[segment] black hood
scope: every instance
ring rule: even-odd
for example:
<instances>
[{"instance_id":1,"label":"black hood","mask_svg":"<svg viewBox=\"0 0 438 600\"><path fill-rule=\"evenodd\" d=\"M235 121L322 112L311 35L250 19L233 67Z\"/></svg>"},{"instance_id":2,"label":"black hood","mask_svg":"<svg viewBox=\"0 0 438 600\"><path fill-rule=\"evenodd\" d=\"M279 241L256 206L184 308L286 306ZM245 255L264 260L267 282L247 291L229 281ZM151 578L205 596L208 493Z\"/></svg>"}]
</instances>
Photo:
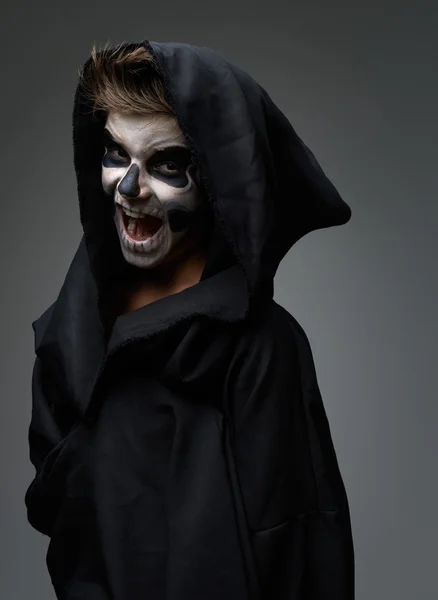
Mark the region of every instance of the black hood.
<instances>
[{"instance_id":1,"label":"black hood","mask_svg":"<svg viewBox=\"0 0 438 600\"><path fill-rule=\"evenodd\" d=\"M344 224L350 219L351 211L323 172L313 155L263 88L246 73L209 48L186 44L145 41L124 45L132 49L144 45L153 55L181 129L199 164L208 204L214 216L214 230L201 282L176 294L137 310L143 339L176 323L198 315L229 322L242 320L258 313L264 302L273 297L273 279L280 262L296 241L312 230ZM103 117L94 116L80 83L76 91L73 116L74 161L77 177L80 216L84 233L57 300L34 322L36 353L56 366L61 385L68 388L76 405L85 406L96 378L96 373L107 351L108 333L102 299L117 286L123 285L123 278L130 268L124 259L112 217L112 207L103 191L101 179Z\"/></svg>"},{"instance_id":2,"label":"black hood","mask_svg":"<svg viewBox=\"0 0 438 600\"><path fill-rule=\"evenodd\" d=\"M209 276L221 267L215 264L229 252L243 269L250 303L260 294L272 297L274 276L281 260L297 240L310 231L346 223L351 215L350 209L327 178L312 154L265 91L253 78L211 49L182 43L163 43L143 41L155 58L180 126L199 163L204 186L217 222L214 245L211 249L203 277ZM102 286L116 273L115 266L126 267L101 183L102 131L104 122L93 116L78 87L76 95L74 114L74 156L78 181L80 213L93 272ZM142 44L125 44L133 49Z\"/></svg>"}]
</instances>

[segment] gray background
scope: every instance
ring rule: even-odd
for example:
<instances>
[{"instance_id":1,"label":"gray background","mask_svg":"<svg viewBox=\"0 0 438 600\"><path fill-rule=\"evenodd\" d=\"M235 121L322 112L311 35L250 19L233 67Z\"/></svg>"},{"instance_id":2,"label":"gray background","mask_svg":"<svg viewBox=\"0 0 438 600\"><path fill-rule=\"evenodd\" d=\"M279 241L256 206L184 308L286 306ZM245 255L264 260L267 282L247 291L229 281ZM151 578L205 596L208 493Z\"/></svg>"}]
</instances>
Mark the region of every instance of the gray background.
<instances>
[{"instance_id":1,"label":"gray background","mask_svg":"<svg viewBox=\"0 0 438 600\"><path fill-rule=\"evenodd\" d=\"M275 298L299 320L309 337L340 466L349 497L355 544L358 600L427 600L438 597L436 578L438 550L436 457L437 397L433 381L437 360L436 278L437 196L437 40L438 3L421 1L383 0L376 2L333 1L267 2L265 7L240 1L205 2L107 2L15 2L2 9L1 30L2 216L2 285L1 430L0 595L6 600L50 600L54 597L44 560L48 539L33 530L25 519L24 493L34 474L28 459L27 429L30 418L30 376L34 356L31 324L56 297L81 235L72 157L71 112L78 67L85 61L93 41L181 41L212 47L249 72L265 87L309 145L354 212L350 224L309 234L292 249L281 265L276 278Z\"/></svg>"}]
</instances>

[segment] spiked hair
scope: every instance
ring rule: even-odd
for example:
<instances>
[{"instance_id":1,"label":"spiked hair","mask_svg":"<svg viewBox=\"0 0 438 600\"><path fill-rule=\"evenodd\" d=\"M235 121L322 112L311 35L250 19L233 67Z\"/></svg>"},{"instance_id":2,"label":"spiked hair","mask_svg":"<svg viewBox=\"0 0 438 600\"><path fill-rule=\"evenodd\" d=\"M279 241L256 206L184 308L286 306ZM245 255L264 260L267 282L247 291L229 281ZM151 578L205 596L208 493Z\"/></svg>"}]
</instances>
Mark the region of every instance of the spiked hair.
<instances>
[{"instance_id":1,"label":"spiked hair","mask_svg":"<svg viewBox=\"0 0 438 600\"><path fill-rule=\"evenodd\" d=\"M175 117L174 111L166 99L164 87L158 72L154 58L144 46L133 49L123 43L113 46L107 44L99 51L94 44L91 53L91 58L84 67L79 70L80 81L84 94L90 102L94 111L103 111L107 113L111 111L140 114L163 114Z\"/></svg>"}]
</instances>

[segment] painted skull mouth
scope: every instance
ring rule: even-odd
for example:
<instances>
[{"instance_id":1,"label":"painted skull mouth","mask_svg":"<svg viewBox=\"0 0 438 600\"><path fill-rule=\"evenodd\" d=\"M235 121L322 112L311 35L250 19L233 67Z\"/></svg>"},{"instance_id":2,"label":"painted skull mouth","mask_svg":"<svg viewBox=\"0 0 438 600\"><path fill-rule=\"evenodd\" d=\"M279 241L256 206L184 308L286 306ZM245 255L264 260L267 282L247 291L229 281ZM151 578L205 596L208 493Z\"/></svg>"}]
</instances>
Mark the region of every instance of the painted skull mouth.
<instances>
[{"instance_id":1,"label":"painted skull mouth","mask_svg":"<svg viewBox=\"0 0 438 600\"><path fill-rule=\"evenodd\" d=\"M155 236L161 228L163 224L162 219L149 215L145 215L141 217L133 217L125 213L125 212L119 205L118 209L120 210L124 229L129 238L135 242L139 242L147 240Z\"/></svg>"}]
</instances>

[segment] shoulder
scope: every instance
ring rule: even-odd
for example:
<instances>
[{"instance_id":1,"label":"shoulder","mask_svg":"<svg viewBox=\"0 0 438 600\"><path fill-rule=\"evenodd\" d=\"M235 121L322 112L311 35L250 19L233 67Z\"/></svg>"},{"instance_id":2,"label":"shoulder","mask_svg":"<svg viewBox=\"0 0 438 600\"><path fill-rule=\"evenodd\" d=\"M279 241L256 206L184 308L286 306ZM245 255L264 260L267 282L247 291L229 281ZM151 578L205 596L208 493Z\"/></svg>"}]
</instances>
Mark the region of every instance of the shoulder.
<instances>
[{"instance_id":1,"label":"shoulder","mask_svg":"<svg viewBox=\"0 0 438 600\"><path fill-rule=\"evenodd\" d=\"M225 381L225 403L228 414L234 424L235 430L239 431L250 423L252 427L258 427L255 423L276 423L278 419L286 421L292 413L298 409L302 392L303 372L305 368L301 351L302 345L298 338L301 334L302 328L286 309L273 301L259 318L246 323L241 323L238 332L240 336L235 343L235 348L230 360Z\"/></svg>"},{"instance_id":2,"label":"shoulder","mask_svg":"<svg viewBox=\"0 0 438 600\"><path fill-rule=\"evenodd\" d=\"M294 316L282 306L273 300L265 310L250 321L246 321L239 324L237 328L236 354L243 354L249 356L263 355L265 357L269 355L278 357L293 354L298 345L297 337L308 339L302 327Z\"/></svg>"},{"instance_id":3,"label":"shoulder","mask_svg":"<svg viewBox=\"0 0 438 600\"><path fill-rule=\"evenodd\" d=\"M35 320L32 322L32 326L34 333L34 340L35 350L38 350L42 342L43 337L47 328L53 313L56 304L56 300Z\"/></svg>"},{"instance_id":4,"label":"shoulder","mask_svg":"<svg viewBox=\"0 0 438 600\"><path fill-rule=\"evenodd\" d=\"M265 312L256 319L240 324L236 331L236 338L232 355L229 364L227 378L227 391L233 395L236 390L249 392L257 387L278 391L286 388L295 389L300 378L301 367L300 350L302 343L298 338L306 337L302 328L296 320L288 311L273 300Z\"/></svg>"}]
</instances>

